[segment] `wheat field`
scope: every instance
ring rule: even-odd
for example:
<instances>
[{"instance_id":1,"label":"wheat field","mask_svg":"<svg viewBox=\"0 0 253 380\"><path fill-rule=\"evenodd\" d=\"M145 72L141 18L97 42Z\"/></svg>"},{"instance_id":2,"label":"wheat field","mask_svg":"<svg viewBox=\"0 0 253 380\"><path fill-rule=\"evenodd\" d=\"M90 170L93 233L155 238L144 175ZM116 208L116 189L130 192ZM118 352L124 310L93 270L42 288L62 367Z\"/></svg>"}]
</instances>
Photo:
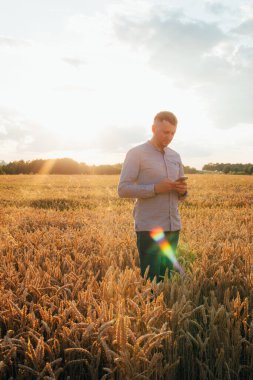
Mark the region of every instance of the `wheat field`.
<instances>
[{"instance_id":1,"label":"wheat field","mask_svg":"<svg viewBox=\"0 0 253 380\"><path fill-rule=\"evenodd\" d=\"M178 249L178 259L186 274L182 278L177 272L160 286L140 276L139 263L132 217L133 200L119 199L117 193L118 176L21 176L0 176L0 379L129 379L134 380L157 379L203 379L250 380L253 376L253 176L189 175L189 197L179 205L183 224Z\"/></svg>"}]
</instances>

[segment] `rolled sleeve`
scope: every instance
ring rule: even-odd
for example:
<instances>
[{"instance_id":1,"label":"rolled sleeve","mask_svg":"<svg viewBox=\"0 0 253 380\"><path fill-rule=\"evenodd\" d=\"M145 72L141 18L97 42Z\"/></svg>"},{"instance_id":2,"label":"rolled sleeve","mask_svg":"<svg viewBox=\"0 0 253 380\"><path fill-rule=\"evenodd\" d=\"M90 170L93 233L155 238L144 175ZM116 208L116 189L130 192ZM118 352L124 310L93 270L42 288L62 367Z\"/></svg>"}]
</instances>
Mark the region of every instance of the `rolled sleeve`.
<instances>
[{"instance_id":1,"label":"rolled sleeve","mask_svg":"<svg viewBox=\"0 0 253 380\"><path fill-rule=\"evenodd\" d=\"M118 195L123 198L147 198L155 196L154 184L137 184L136 181L137 181L140 169L140 157L137 151L133 149L127 153L122 169L119 182L118 189Z\"/></svg>"}]
</instances>

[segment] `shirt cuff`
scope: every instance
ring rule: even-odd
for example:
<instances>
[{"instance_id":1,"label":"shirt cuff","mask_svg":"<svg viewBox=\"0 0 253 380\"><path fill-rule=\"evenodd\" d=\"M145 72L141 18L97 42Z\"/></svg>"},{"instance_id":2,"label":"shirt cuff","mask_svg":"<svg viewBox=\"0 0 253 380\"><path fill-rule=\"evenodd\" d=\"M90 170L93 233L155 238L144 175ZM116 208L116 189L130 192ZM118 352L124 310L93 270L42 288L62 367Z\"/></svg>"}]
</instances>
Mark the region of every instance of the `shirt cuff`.
<instances>
[{"instance_id":1,"label":"shirt cuff","mask_svg":"<svg viewBox=\"0 0 253 380\"><path fill-rule=\"evenodd\" d=\"M188 195L188 191L184 192L186 193L180 194L179 193L179 197L182 198L186 197Z\"/></svg>"},{"instance_id":2,"label":"shirt cuff","mask_svg":"<svg viewBox=\"0 0 253 380\"><path fill-rule=\"evenodd\" d=\"M144 185L141 185L141 191L138 197L143 198L147 198L152 197L156 195L154 188L154 184L148 184Z\"/></svg>"}]
</instances>

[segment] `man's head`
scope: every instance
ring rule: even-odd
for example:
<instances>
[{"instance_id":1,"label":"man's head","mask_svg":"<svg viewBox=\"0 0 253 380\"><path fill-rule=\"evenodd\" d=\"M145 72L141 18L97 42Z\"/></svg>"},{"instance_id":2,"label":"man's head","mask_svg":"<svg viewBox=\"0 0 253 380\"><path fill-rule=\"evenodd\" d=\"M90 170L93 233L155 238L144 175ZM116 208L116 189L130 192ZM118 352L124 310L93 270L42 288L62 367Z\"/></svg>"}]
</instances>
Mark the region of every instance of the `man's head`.
<instances>
[{"instance_id":1,"label":"man's head","mask_svg":"<svg viewBox=\"0 0 253 380\"><path fill-rule=\"evenodd\" d=\"M164 149L172 140L176 131L177 124L177 120L176 116L172 113L167 111L162 111L157 114L154 119L153 126L152 124L153 137L152 139L156 146L161 149Z\"/></svg>"}]
</instances>

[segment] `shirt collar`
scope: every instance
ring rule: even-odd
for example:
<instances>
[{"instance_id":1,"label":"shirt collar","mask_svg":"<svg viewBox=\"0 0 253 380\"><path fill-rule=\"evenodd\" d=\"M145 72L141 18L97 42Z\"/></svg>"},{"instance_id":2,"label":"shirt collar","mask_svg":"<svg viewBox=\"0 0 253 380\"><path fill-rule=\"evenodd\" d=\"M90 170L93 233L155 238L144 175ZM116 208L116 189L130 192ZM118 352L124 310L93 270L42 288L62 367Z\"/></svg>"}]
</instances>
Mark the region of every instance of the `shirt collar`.
<instances>
[{"instance_id":1,"label":"shirt collar","mask_svg":"<svg viewBox=\"0 0 253 380\"><path fill-rule=\"evenodd\" d=\"M168 147L164 148L163 152L162 150L160 150L152 144L151 140L148 140L147 142L151 148L152 148L156 151L160 152L161 153L165 153L167 148Z\"/></svg>"}]
</instances>

